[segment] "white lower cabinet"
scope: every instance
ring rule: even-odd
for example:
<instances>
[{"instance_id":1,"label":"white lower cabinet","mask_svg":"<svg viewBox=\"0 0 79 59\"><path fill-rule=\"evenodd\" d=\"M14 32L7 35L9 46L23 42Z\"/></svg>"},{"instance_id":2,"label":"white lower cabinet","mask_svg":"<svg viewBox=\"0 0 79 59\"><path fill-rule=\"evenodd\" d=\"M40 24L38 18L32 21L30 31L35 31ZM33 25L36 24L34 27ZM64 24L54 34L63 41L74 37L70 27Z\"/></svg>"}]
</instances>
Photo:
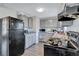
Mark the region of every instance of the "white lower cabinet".
<instances>
[{"instance_id":1,"label":"white lower cabinet","mask_svg":"<svg viewBox=\"0 0 79 59\"><path fill-rule=\"evenodd\" d=\"M30 34L25 34L25 49L30 47L31 46L36 43L36 34L34 33L28 33Z\"/></svg>"}]
</instances>

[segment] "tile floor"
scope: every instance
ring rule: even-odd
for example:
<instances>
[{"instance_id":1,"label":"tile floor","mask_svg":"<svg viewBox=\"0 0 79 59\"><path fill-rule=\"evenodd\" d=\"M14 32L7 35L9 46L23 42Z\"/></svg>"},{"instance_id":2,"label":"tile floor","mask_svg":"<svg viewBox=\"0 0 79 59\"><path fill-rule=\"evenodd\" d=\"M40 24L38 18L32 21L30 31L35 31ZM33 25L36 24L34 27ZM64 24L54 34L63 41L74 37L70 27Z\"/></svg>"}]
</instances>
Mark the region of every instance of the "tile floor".
<instances>
[{"instance_id":1,"label":"tile floor","mask_svg":"<svg viewBox=\"0 0 79 59\"><path fill-rule=\"evenodd\" d=\"M23 55L21 56L43 56L44 54L44 48L43 47L44 43L42 42L37 43L39 44L32 45L34 46L27 48L29 49L25 49L25 51Z\"/></svg>"}]
</instances>

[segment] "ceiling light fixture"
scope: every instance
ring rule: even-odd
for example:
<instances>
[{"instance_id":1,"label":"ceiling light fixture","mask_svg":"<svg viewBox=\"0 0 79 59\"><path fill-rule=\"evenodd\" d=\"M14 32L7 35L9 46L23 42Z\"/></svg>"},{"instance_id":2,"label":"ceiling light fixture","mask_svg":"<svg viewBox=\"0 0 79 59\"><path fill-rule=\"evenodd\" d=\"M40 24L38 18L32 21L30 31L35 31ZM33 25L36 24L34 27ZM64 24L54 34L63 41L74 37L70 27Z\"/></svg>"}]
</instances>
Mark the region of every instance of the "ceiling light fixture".
<instances>
[{"instance_id":1,"label":"ceiling light fixture","mask_svg":"<svg viewBox=\"0 0 79 59\"><path fill-rule=\"evenodd\" d=\"M44 12L44 8L37 8L36 11L42 13L40 12Z\"/></svg>"}]
</instances>

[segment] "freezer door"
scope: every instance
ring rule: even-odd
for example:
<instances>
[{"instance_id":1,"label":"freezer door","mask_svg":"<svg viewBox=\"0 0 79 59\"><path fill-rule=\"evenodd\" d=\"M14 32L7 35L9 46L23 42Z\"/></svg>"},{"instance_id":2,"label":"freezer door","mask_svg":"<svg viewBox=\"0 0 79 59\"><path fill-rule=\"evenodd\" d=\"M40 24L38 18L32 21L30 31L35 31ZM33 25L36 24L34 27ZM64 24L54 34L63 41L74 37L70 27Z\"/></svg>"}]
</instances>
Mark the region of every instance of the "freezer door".
<instances>
[{"instance_id":1,"label":"freezer door","mask_svg":"<svg viewBox=\"0 0 79 59\"><path fill-rule=\"evenodd\" d=\"M11 16L9 21L10 23L9 28L12 29L22 29L23 31L24 27L23 21L15 18L11 18Z\"/></svg>"}]
</instances>

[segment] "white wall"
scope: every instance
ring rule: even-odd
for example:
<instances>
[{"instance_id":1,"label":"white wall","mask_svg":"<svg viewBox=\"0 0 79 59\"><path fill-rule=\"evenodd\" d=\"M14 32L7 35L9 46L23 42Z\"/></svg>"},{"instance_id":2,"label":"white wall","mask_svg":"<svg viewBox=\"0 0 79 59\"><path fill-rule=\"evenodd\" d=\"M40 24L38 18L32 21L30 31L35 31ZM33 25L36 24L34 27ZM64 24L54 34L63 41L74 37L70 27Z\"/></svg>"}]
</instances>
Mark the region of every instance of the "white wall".
<instances>
[{"instance_id":1,"label":"white wall","mask_svg":"<svg viewBox=\"0 0 79 59\"><path fill-rule=\"evenodd\" d=\"M0 18L8 16L17 17L17 12L11 9L3 7L0 7Z\"/></svg>"},{"instance_id":2,"label":"white wall","mask_svg":"<svg viewBox=\"0 0 79 59\"><path fill-rule=\"evenodd\" d=\"M33 29L36 33L36 43L40 42L39 41L39 35L40 23L40 19L37 17L36 16L32 17L33 19Z\"/></svg>"},{"instance_id":3,"label":"white wall","mask_svg":"<svg viewBox=\"0 0 79 59\"><path fill-rule=\"evenodd\" d=\"M73 21L73 25L67 28L68 31L75 31L79 32L79 18L77 18L77 19Z\"/></svg>"},{"instance_id":4,"label":"white wall","mask_svg":"<svg viewBox=\"0 0 79 59\"><path fill-rule=\"evenodd\" d=\"M58 19L55 17L48 17L50 18L41 19L40 22L40 28L43 28L49 30L58 28L57 27Z\"/></svg>"}]
</instances>

